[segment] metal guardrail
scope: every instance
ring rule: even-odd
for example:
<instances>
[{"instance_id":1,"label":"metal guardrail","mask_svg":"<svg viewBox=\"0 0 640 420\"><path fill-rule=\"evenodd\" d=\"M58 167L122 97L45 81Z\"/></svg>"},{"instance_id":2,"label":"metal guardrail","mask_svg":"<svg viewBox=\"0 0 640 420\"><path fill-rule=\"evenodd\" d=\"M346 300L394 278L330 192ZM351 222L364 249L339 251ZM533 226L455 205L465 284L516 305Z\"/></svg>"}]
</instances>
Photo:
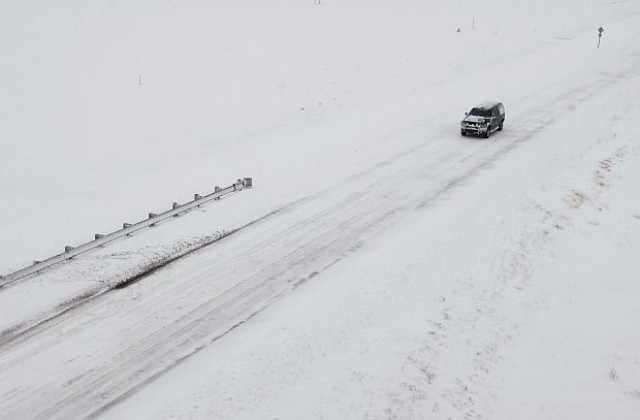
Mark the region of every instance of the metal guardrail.
<instances>
[{"instance_id":1,"label":"metal guardrail","mask_svg":"<svg viewBox=\"0 0 640 420\"><path fill-rule=\"evenodd\" d=\"M34 261L32 265L0 277L0 289L8 285L35 273L42 270L104 245L115 240L128 236L132 233L151 226L190 210L212 200L216 200L228 194L252 187L252 178L244 178L225 188L216 187L213 193L202 196L198 194L194 194L194 200L184 204L180 205L174 201L172 209L159 214L149 213L148 219L142 221L134 224L124 223L123 228L114 232L107 234L95 234L94 240L75 247L69 246L65 246L65 251L62 253L41 261Z\"/></svg>"}]
</instances>

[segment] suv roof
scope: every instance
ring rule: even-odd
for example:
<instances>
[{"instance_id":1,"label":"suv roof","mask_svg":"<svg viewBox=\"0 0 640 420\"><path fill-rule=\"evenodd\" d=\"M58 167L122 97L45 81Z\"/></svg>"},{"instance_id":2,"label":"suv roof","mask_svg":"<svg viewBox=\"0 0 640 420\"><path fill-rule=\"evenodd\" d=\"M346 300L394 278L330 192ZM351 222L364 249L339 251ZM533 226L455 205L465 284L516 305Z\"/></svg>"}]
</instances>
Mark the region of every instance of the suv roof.
<instances>
[{"instance_id":1,"label":"suv roof","mask_svg":"<svg viewBox=\"0 0 640 420\"><path fill-rule=\"evenodd\" d=\"M499 102L487 101L486 101L482 103L474 107L474 108L485 109L487 110L501 104Z\"/></svg>"}]
</instances>

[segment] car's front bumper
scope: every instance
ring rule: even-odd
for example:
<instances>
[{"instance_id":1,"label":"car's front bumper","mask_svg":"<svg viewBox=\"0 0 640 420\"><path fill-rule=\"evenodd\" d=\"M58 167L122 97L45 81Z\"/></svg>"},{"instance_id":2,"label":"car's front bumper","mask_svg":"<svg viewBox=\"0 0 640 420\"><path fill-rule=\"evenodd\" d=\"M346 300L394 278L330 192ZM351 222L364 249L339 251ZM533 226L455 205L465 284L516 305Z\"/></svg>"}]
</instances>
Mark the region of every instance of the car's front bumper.
<instances>
[{"instance_id":1,"label":"car's front bumper","mask_svg":"<svg viewBox=\"0 0 640 420\"><path fill-rule=\"evenodd\" d=\"M488 129L488 125L481 125L475 126L471 125L467 125L465 126L461 126L461 133L464 134L481 135L486 133Z\"/></svg>"}]
</instances>

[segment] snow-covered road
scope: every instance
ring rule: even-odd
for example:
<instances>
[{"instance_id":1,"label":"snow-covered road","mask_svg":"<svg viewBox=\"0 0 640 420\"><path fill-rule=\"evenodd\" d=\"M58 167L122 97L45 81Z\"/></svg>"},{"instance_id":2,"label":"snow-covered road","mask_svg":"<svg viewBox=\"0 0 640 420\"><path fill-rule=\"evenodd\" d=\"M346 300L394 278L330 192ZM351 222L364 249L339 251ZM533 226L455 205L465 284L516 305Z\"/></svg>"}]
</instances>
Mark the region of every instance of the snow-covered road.
<instances>
[{"instance_id":1,"label":"snow-covered road","mask_svg":"<svg viewBox=\"0 0 640 420\"><path fill-rule=\"evenodd\" d=\"M508 99L517 106L509 108L505 130L486 140L460 138L454 124L443 124L441 117L426 123L429 128L421 143L341 182L326 190L291 203L259 221L124 288L118 288L81 302L68 311L24 332L6 339L0 348L0 412L3 418L84 418L100 414L243 323L298 286L317 277L367 243L381 240L382 234L426 207L443 201L445 194L473 179L481 170L505 160L514 148L537 139L573 111L587 104L598 103L611 90L635 89L639 86L640 52L632 42L607 52L607 60L617 62L614 68L599 62L571 61L553 77L530 75L531 85L522 87ZM572 54L568 45L552 51L542 50L526 60L548 59L550 54ZM466 83L472 84L492 74L495 69L487 68ZM442 94L455 94L450 85L442 87Z\"/></svg>"},{"instance_id":2,"label":"snow-covered road","mask_svg":"<svg viewBox=\"0 0 640 420\"><path fill-rule=\"evenodd\" d=\"M280 418L456 418L537 419L632 418L640 400L637 315L640 196L637 185L640 154L636 135L640 112L640 49L637 42L640 14L636 2L522 3L521 7L491 0L480 11L470 2L388 5L337 4L315 9L264 0L268 6L189 5L181 11L152 2L104 15L96 1L94 11L61 5L62 15L79 26L59 30L70 46L94 23L100 31L94 41L110 47L111 28L123 24L123 38L145 27L140 46L163 45L145 62L150 76L130 90L120 83L138 57L136 47L125 47L121 63L107 50L86 78L86 88L68 92L72 100L57 102L57 88L68 60L48 54L48 33L26 50L0 46L13 54L14 67L0 69L9 100L1 101L2 116L32 112L42 95L52 101L38 112L48 117L64 108L80 123L85 95L94 90L110 101L86 123L96 139L106 169L92 172L75 162L75 153L86 158L82 127L68 130L54 118L43 125L1 124L0 153L15 152L16 158L0 161L0 190L22 206L2 208L3 269L18 267L30 240L39 254L64 232L63 219L94 223L117 207L117 217L131 217L120 206L99 204L92 220L78 220L92 208L90 197L66 213L65 195L86 196L52 177L42 190L60 185L60 193L42 197L51 211L39 212L37 189L20 170L20 157L52 148L51 167L42 166L42 174L59 172L60 160L71 163L60 179L86 179L102 196L141 204L156 190L174 194L195 177L207 186L213 173L254 177L255 189L208 206L0 290L0 419L135 418L269 419ZM460 137L456 119L477 100L502 100L508 109L505 129L487 140ZM39 16L38 34L57 26L56 13L40 15L33 10L2 4L18 24L0 15L12 40L32 14ZM35 84L53 86L51 92L23 91L11 79L41 74L31 67L30 54L62 65ZM594 48L593 16L607 16L604 48ZM273 57L254 45L254 34L234 27L237 22L263 35ZM51 132L58 144L30 148L22 145ZM309 28L323 29L330 21L336 33L290 37ZM51 227L44 235L26 232L32 218ZM123 90L115 95L93 81L92 72ZM165 65L165 52L199 63ZM115 194L119 184L140 190L142 198ZM177 153L175 143L187 125L193 130ZM473 22L474 29L453 30L462 18ZM122 160L116 144L132 149ZM108 118L129 123L115 130ZM110 59L123 67L103 71ZM166 34L156 17L176 31ZM434 19L426 30L421 15ZM234 33L237 48L226 48Z\"/></svg>"}]
</instances>

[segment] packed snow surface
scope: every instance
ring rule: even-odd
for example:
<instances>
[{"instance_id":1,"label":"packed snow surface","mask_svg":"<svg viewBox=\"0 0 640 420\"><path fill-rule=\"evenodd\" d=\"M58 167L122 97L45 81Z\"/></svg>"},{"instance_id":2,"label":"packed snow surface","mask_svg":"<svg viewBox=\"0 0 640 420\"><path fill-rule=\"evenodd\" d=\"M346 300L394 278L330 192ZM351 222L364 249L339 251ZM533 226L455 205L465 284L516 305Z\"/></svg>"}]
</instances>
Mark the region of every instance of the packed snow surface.
<instances>
[{"instance_id":1,"label":"packed snow surface","mask_svg":"<svg viewBox=\"0 0 640 420\"><path fill-rule=\"evenodd\" d=\"M57 1L0 1L0 275L4 275L129 223L245 177L253 177L254 186L0 289L0 418L208 419L640 419L640 142L640 1L377 0ZM458 124L468 109L487 100L504 102L507 116L504 129L487 139L460 137ZM597 48L599 27L606 29Z\"/></svg>"}]
</instances>

